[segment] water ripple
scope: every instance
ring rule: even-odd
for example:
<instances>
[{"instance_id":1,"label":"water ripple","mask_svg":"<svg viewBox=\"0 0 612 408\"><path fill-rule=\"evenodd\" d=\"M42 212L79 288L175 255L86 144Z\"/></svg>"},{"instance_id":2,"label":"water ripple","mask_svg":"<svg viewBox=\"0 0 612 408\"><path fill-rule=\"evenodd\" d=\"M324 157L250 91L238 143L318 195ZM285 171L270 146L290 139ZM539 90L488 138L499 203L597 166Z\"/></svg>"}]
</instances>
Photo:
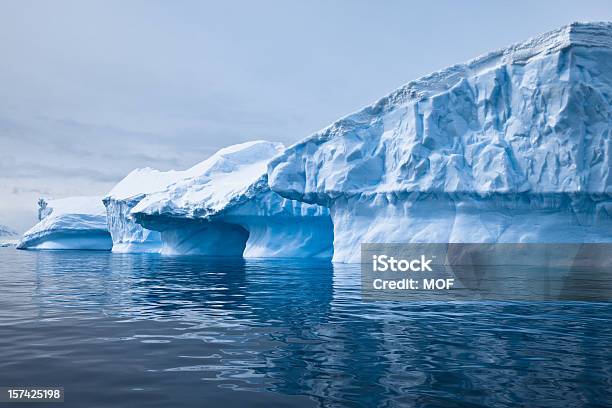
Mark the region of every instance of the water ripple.
<instances>
[{"instance_id":1,"label":"water ripple","mask_svg":"<svg viewBox=\"0 0 612 408\"><path fill-rule=\"evenodd\" d=\"M123 255L89 252L26 252L0 248L0 384L54 384L66 387L66 405L85 406L199 406L203 400L211 406L246 406L256 401L264 405L305 406L345 406L488 407L492 406L567 407L604 406L612 400L612 305L608 303L566 302L364 302L361 298L359 270L352 266L335 266L322 262L215 260L193 257L162 257L154 255Z\"/></svg>"}]
</instances>

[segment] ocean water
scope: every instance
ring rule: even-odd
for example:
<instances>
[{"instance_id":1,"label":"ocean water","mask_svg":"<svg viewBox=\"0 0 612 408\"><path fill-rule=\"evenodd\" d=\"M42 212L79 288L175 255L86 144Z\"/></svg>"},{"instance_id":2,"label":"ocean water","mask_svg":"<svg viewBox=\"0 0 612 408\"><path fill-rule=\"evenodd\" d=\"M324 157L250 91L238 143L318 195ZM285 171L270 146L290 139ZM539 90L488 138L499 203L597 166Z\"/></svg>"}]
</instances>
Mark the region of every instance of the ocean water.
<instances>
[{"instance_id":1,"label":"ocean water","mask_svg":"<svg viewBox=\"0 0 612 408\"><path fill-rule=\"evenodd\" d=\"M17 251L12 248L0 248L0 386L63 386L66 392L63 407L233 407L256 406L318 407L336 406L359 407L597 407L612 406L612 304L603 302L438 302L362 301L359 267L317 262L219 260L194 257L169 257L72 251Z\"/></svg>"}]
</instances>

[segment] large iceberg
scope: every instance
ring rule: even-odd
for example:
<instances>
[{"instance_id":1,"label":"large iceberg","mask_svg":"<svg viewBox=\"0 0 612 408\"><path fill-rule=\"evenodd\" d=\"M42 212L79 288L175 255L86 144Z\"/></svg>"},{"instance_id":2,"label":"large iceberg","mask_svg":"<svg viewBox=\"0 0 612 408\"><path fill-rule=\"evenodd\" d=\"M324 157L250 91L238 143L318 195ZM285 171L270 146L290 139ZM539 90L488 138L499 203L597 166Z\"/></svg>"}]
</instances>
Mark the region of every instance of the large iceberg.
<instances>
[{"instance_id":1,"label":"large iceberg","mask_svg":"<svg viewBox=\"0 0 612 408\"><path fill-rule=\"evenodd\" d=\"M224 148L206 160L185 171L159 172L148 169L132 173L111 191L104 201L108 211L109 226L116 247L134 249L134 244L141 248L145 245L164 254L197 254L213 256L274 257L309 257L332 258L333 229L328 210L320 206L305 204L281 197L270 190L267 181L267 165L269 160L284 150L283 144L264 141L253 141Z\"/></svg>"},{"instance_id":2,"label":"large iceberg","mask_svg":"<svg viewBox=\"0 0 612 408\"><path fill-rule=\"evenodd\" d=\"M39 200L40 207L39 212L40 222L26 232L24 234L18 245L18 249L68 249L91 250L111 250L112 240L107 228L106 211L102 203L102 197L86 197L74 197L47 201Z\"/></svg>"},{"instance_id":3,"label":"large iceberg","mask_svg":"<svg viewBox=\"0 0 612 408\"><path fill-rule=\"evenodd\" d=\"M269 164L269 183L272 190L287 198L329 207L334 227L334 262L359 262L360 243L407 242L518 242L612 242L612 26L608 23L575 23L524 42L440 71L409 83L370 106L343 118L286 150Z\"/></svg>"}]
</instances>

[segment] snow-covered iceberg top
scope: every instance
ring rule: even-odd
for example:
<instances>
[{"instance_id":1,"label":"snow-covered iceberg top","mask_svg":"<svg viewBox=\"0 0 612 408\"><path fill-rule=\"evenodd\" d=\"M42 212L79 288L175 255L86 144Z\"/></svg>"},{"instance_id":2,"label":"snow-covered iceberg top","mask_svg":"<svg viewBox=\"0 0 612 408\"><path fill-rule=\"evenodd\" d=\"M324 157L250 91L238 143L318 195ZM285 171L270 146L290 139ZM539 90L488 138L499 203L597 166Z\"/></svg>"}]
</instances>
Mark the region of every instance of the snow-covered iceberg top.
<instances>
[{"instance_id":1,"label":"snow-covered iceberg top","mask_svg":"<svg viewBox=\"0 0 612 408\"><path fill-rule=\"evenodd\" d=\"M267 181L267 163L284 150L283 144L264 141L253 141L224 148L203 162L182 173L175 182L160 191L144 195L131 210L131 214L143 227L161 232L162 253L194 253L218 256L230 255L251 257L306 256L330 257L332 226L327 209L286 199L270 191Z\"/></svg>"},{"instance_id":2,"label":"snow-covered iceberg top","mask_svg":"<svg viewBox=\"0 0 612 408\"><path fill-rule=\"evenodd\" d=\"M609 60L612 47L612 26L608 23L579 24L575 23L532 39L412 81L368 107L343 118L288 149L270 164L270 182L275 191L293 198L324 203L338 195L361 193L396 192L458 192L497 193L520 192L545 193L612 193L612 174L610 170L609 103L612 69Z\"/></svg>"},{"instance_id":3,"label":"snow-covered iceberg top","mask_svg":"<svg viewBox=\"0 0 612 408\"><path fill-rule=\"evenodd\" d=\"M250 196L256 192L258 182L267 176L267 165L270 159L282 152L284 148L283 144L264 141L252 141L223 148L206 160L183 172L175 172L180 175L164 189L151 194L147 194L131 212L135 213L156 214L170 214L174 216L206 218L222 212L241 201L248 200ZM268 187L266 182L259 189Z\"/></svg>"},{"instance_id":4,"label":"snow-covered iceberg top","mask_svg":"<svg viewBox=\"0 0 612 408\"><path fill-rule=\"evenodd\" d=\"M98 196L84 196L45 201L39 200L41 221L25 232L18 246L21 249L77 249L100 250L110 250L112 243L107 227L106 216L106 211L102 203L102 198Z\"/></svg>"},{"instance_id":5,"label":"snow-covered iceberg top","mask_svg":"<svg viewBox=\"0 0 612 408\"><path fill-rule=\"evenodd\" d=\"M345 117L289 148L269 164L269 183L274 191L285 197L331 207L335 230L334 259L338 261L358 261L360 242L601 242L611 240L612 188L612 143L610 138L612 109L612 25L608 23L575 23L532 39L440 71L411 82L366 108Z\"/></svg>"}]
</instances>

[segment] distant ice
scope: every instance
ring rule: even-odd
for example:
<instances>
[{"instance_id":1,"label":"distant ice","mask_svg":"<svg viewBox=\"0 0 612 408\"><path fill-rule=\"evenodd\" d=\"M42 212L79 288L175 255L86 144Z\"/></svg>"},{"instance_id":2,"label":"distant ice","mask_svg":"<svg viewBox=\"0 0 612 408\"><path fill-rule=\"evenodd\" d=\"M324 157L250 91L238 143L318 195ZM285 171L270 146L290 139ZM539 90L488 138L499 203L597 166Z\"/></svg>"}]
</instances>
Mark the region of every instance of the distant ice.
<instances>
[{"instance_id":1,"label":"distant ice","mask_svg":"<svg viewBox=\"0 0 612 408\"><path fill-rule=\"evenodd\" d=\"M111 250L112 242L107 226L106 217L106 212L100 196L87 197L75 197L48 201L40 213L42 220L24 234L18 245L18 249L68 249L91 250Z\"/></svg>"}]
</instances>

